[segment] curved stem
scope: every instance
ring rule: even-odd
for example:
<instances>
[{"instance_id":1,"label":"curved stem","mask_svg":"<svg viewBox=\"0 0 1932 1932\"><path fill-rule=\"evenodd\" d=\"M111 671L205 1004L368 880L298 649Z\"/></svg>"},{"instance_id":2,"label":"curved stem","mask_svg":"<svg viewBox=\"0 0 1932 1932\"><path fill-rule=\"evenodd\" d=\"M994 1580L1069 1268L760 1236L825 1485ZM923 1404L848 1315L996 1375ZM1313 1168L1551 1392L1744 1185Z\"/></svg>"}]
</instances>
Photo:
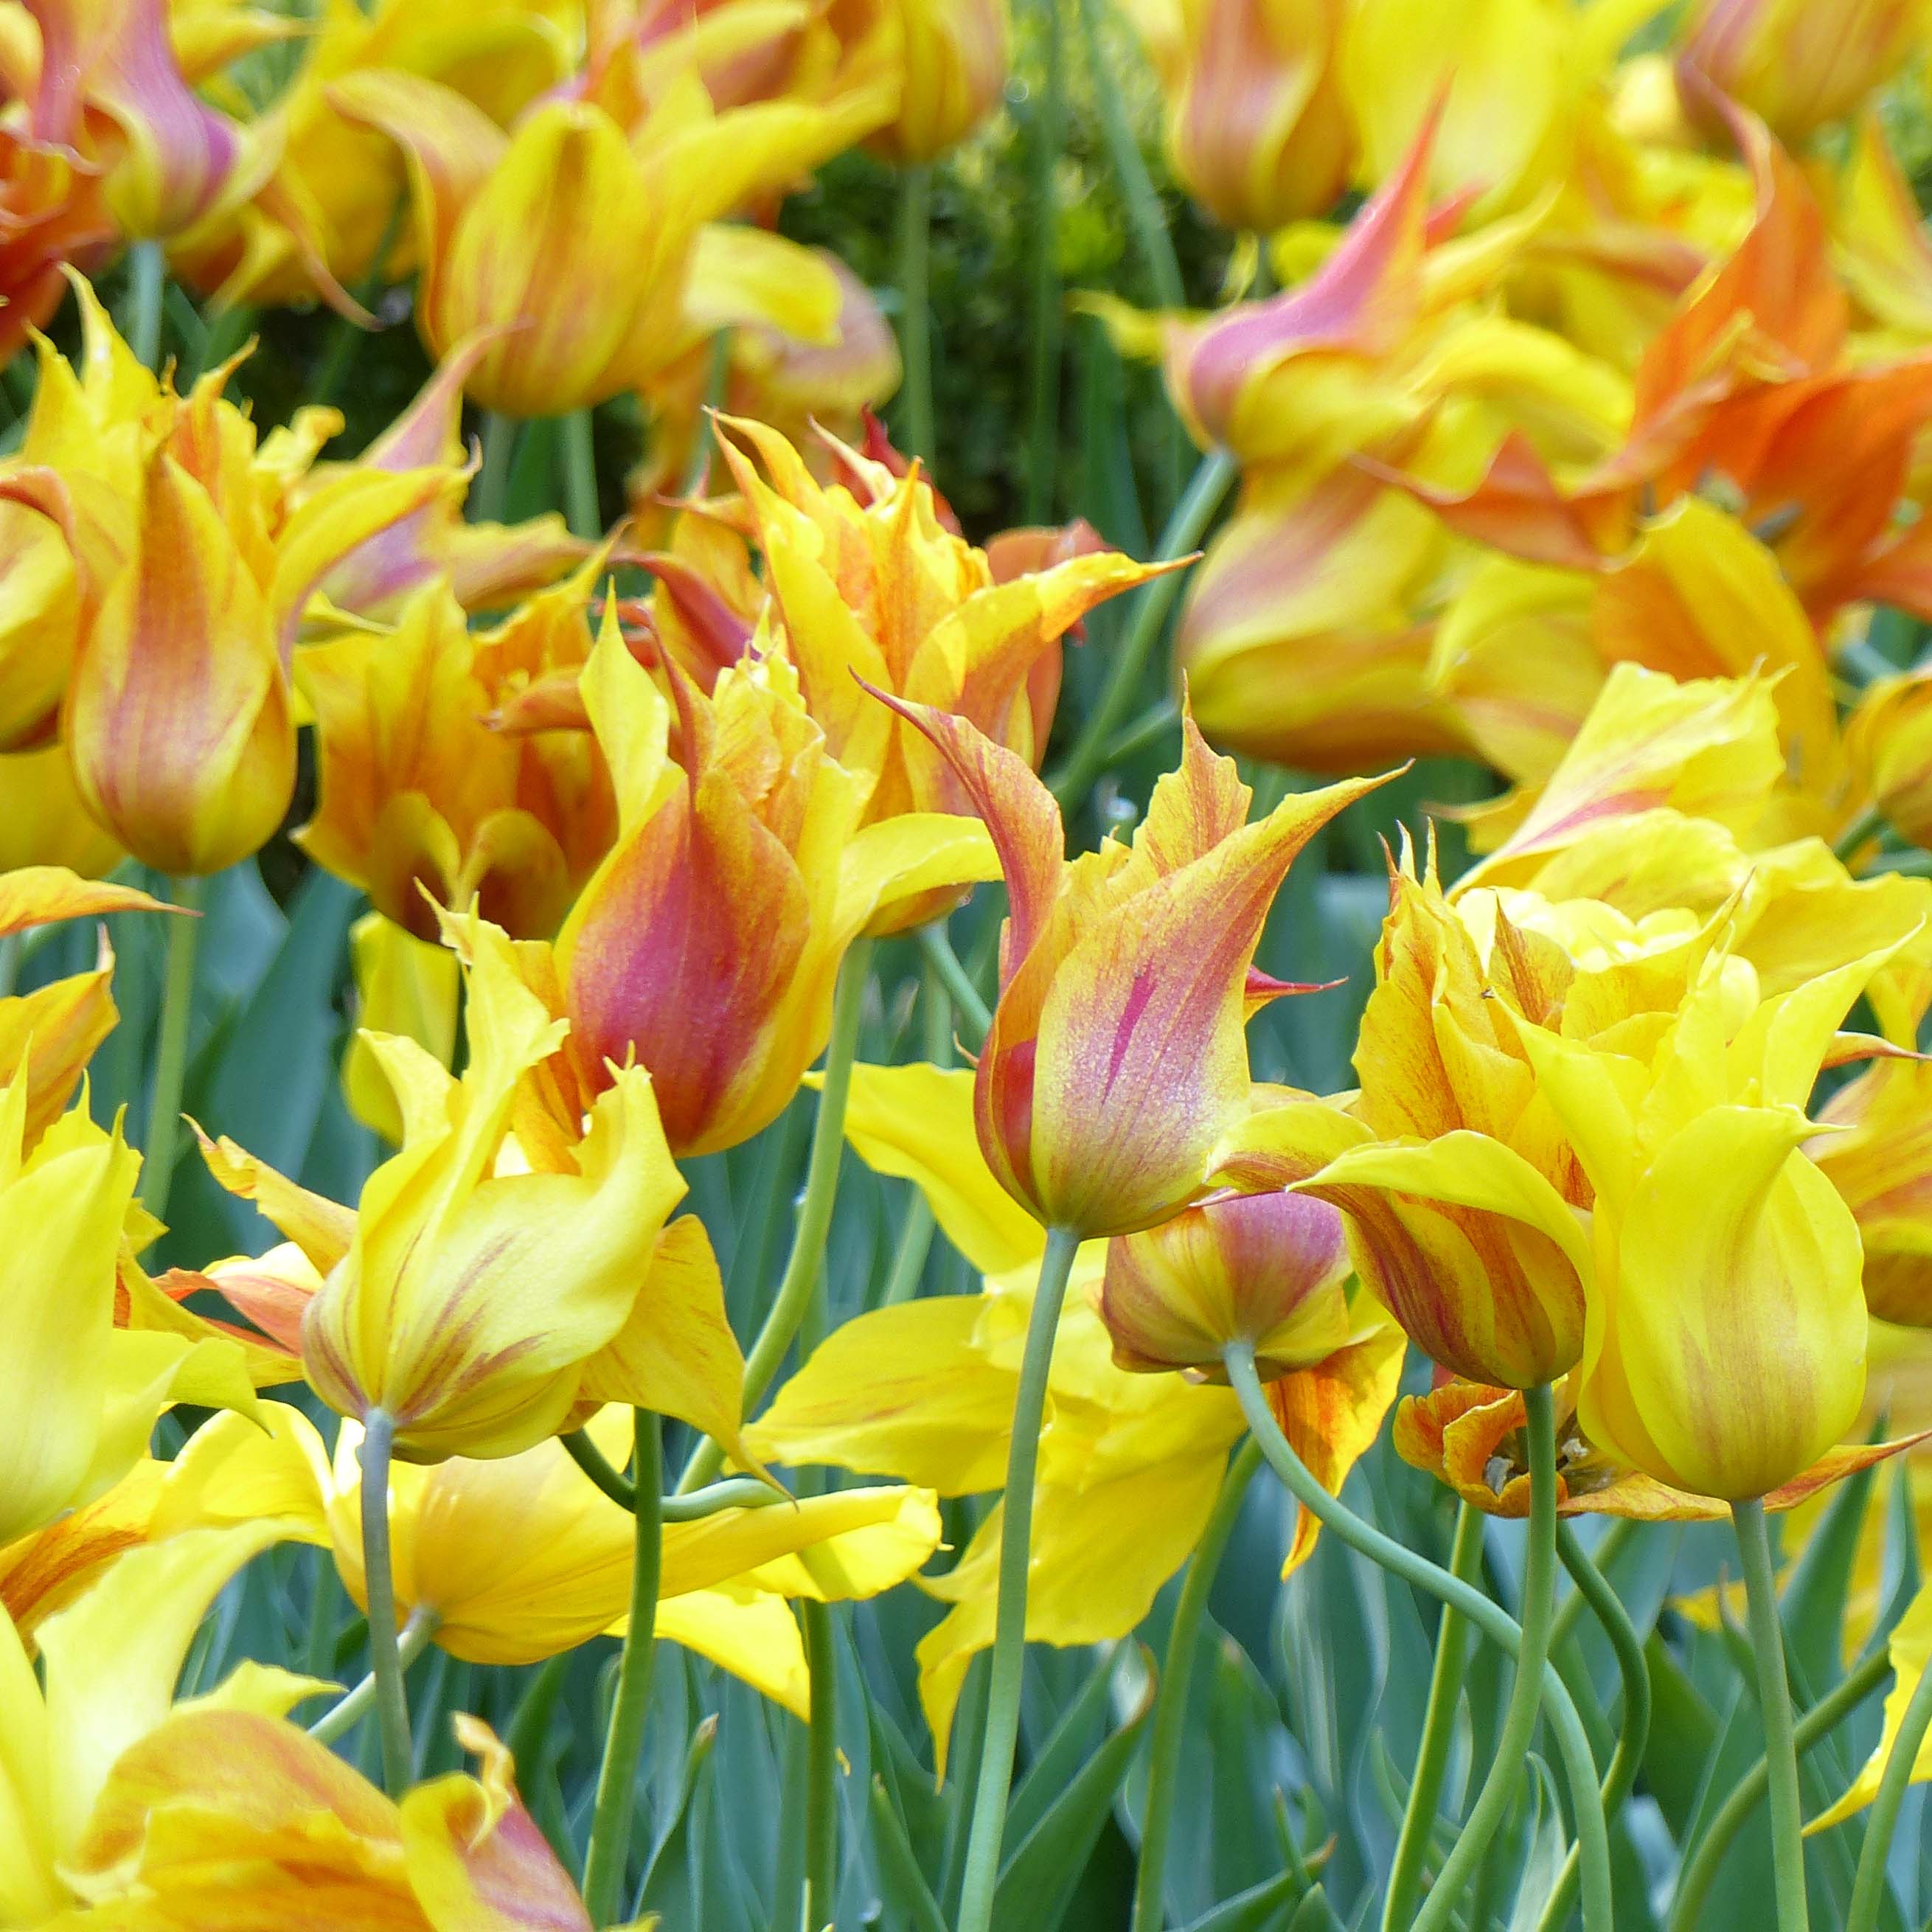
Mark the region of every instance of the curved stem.
<instances>
[{"instance_id":1,"label":"curved stem","mask_svg":"<svg viewBox=\"0 0 1932 1932\"><path fill-rule=\"evenodd\" d=\"M1131 1923L1132 1932L1162 1932L1164 1918L1164 1876L1170 1842L1190 1687L1201 1625L1216 1572L1262 1454L1252 1437L1236 1449L1216 1502L1190 1564L1173 1616L1155 1714L1149 1764L1148 1792Z\"/></svg>"},{"instance_id":2,"label":"curved stem","mask_svg":"<svg viewBox=\"0 0 1932 1932\"><path fill-rule=\"evenodd\" d=\"M1771 1806L1778 1932L1808 1932L1808 1907L1802 1832L1802 1805L1790 1692L1772 1562L1762 1501L1735 1502L1731 1509L1742 1562L1747 1596L1748 1618L1766 1740L1766 1758Z\"/></svg>"},{"instance_id":3,"label":"curved stem","mask_svg":"<svg viewBox=\"0 0 1932 1932\"><path fill-rule=\"evenodd\" d=\"M366 1416L358 1456L362 1472L360 1504L370 1669L379 1717L385 1787L392 1796L399 1796L410 1781L412 1750L397 1624L388 1522L389 1474L394 1419L386 1410L377 1407Z\"/></svg>"},{"instance_id":4,"label":"curved stem","mask_svg":"<svg viewBox=\"0 0 1932 1932\"><path fill-rule=\"evenodd\" d=\"M700 1520L728 1509L760 1508L790 1502L794 1498L783 1489L748 1477L719 1481L694 1490L661 1498L660 1516L665 1523L680 1523Z\"/></svg>"},{"instance_id":5,"label":"curved stem","mask_svg":"<svg viewBox=\"0 0 1932 1932\"><path fill-rule=\"evenodd\" d=\"M170 881L169 896L183 910L169 921L164 980L140 1185L141 1204L158 1219L165 1220L168 1193L179 1146L181 1106L188 1049L196 959L207 881L184 874Z\"/></svg>"},{"instance_id":6,"label":"curved stem","mask_svg":"<svg viewBox=\"0 0 1932 1932\"><path fill-rule=\"evenodd\" d=\"M1900 1812L1928 1729L1932 1729L1932 1670L1922 1673L1911 1694L1885 1765L1869 1814L1846 1924L1846 1932L1875 1932L1887 1888L1886 1868Z\"/></svg>"},{"instance_id":7,"label":"curved stem","mask_svg":"<svg viewBox=\"0 0 1932 1932\"><path fill-rule=\"evenodd\" d=\"M1034 1486L1043 1409L1061 1306L1079 1237L1072 1229L1049 1229L1030 1318L1014 1410L1002 1510L995 1634L990 1666L983 1744L969 1829L956 1932L989 1932L1018 1728Z\"/></svg>"},{"instance_id":8,"label":"curved stem","mask_svg":"<svg viewBox=\"0 0 1932 1932\"><path fill-rule=\"evenodd\" d=\"M1452 1604L1444 1604L1440 1614L1430 1688L1410 1792L1393 1861L1381 1923L1385 1932L1400 1932L1412 1918L1438 1812L1466 1669L1468 1654L1462 1616ZM1483 1514L1466 1502L1459 1504L1450 1564L1450 1575L1472 1582L1480 1566Z\"/></svg>"},{"instance_id":9,"label":"curved stem","mask_svg":"<svg viewBox=\"0 0 1932 1932\"><path fill-rule=\"evenodd\" d=\"M1623 1696L1622 1721L1611 1763L1601 1787L1601 1801L1606 1821L1613 1818L1632 1789L1647 1745L1652 1712L1652 1687L1642 1639L1615 1591L1566 1523L1559 1521L1557 1528L1557 1552L1577 1588L1570 1604L1587 1604L1611 1643L1616 1656ZM1556 1887L1539 1921L1540 1932L1560 1932L1573 1906L1580 1867L1577 1850L1573 1846L1566 1858Z\"/></svg>"},{"instance_id":10,"label":"curved stem","mask_svg":"<svg viewBox=\"0 0 1932 1932\"><path fill-rule=\"evenodd\" d=\"M322 1743L332 1743L346 1732L376 1702L376 1681L373 1672L362 1679L316 1721L308 1726L308 1734ZM413 1610L398 1640L398 1652L402 1669L406 1672L430 1643L440 1621L436 1612L424 1606Z\"/></svg>"},{"instance_id":11,"label":"curved stem","mask_svg":"<svg viewBox=\"0 0 1932 1932\"><path fill-rule=\"evenodd\" d=\"M1618 1561L1622 1553L1642 1526L1634 1518L1613 1519L1590 1560L1593 1568L1600 1574ZM1559 1651L1573 1634L1584 1610L1590 1606L1589 1600L1580 1588L1570 1591L1558 1605L1552 1629L1552 1652ZM1559 1552L1567 1526L1559 1524Z\"/></svg>"},{"instance_id":12,"label":"curved stem","mask_svg":"<svg viewBox=\"0 0 1932 1932\"><path fill-rule=\"evenodd\" d=\"M1864 847L1876 838L1883 832L1886 822L1882 813L1874 806L1864 808L1832 842L1832 852L1840 861L1849 864L1854 856Z\"/></svg>"},{"instance_id":13,"label":"curved stem","mask_svg":"<svg viewBox=\"0 0 1932 1932\"><path fill-rule=\"evenodd\" d=\"M770 1385L806 1317L819 1277L834 1204L842 1154L844 1120L872 942L862 938L849 946L839 968L818 1106L792 1245L778 1290L746 1359L742 1384L742 1412L751 1416ZM708 1438L692 1455L677 1487L685 1495L710 1481L722 1466L723 1450Z\"/></svg>"},{"instance_id":14,"label":"curved stem","mask_svg":"<svg viewBox=\"0 0 1932 1932\"><path fill-rule=\"evenodd\" d=\"M604 535L596 460L592 411L585 407L564 415L559 424L559 452L567 524L574 536L594 542Z\"/></svg>"},{"instance_id":15,"label":"curved stem","mask_svg":"<svg viewBox=\"0 0 1932 1932\"><path fill-rule=\"evenodd\" d=\"M1497 1832L1509 1815L1525 1777L1540 1711L1542 1673L1547 1659L1555 1612L1556 1481L1554 1408L1549 1388L1544 1384L1524 1391L1531 1486L1529 1530L1522 1588L1522 1641L1516 1672L1492 1763L1460 1833L1414 1922L1417 1932L1442 1932ZM1577 1794L1579 1812L1588 1809L1582 1794Z\"/></svg>"},{"instance_id":16,"label":"curved stem","mask_svg":"<svg viewBox=\"0 0 1932 1932\"><path fill-rule=\"evenodd\" d=\"M810 1706L806 1802L804 1926L812 1932L832 1924L838 1880L837 1742L836 1723L836 1666L830 1606L808 1598L800 1604L810 1681Z\"/></svg>"},{"instance_id":17,"label":"curved stem","mask_svg":"<svg viewBox=\"0 0 1932 1932\"><path fill-rule=\"evenodd\" d=\"M935 970L958 1012L958 1016L976 1034L975 1045L984 1038L992 1024L991 1009L954 950L944 921L936 920L920 928L917 937L925 961Z\"/></svg>"},{"instance_id":18,"label":"curved stem","mask_svg":"<svg viewBox=\"0 0 1932 1932\"><path fill-rule=\"evenodd\" d=\"M162 242L152 238L134 242L128 250L128 320L124 335L131 352L144 365L158 372L161 362L164 302L166 276L166 254Z\"/></svg>"},{"instance_id":19,"label":"curved stem","mask_svg":"<svg viewBox=\"0 0 1932 1932\"><path fill-rule=\"evenodd\" d=\"M597 1488L610 1500L628 1512L634 1508L636 1493L633 1484L614 1468L584 1430L578 1430L558 1438L562 1447Z\"/></svg>"},{"instance_id":20,"label":"curved stem","mask_svg":"<svg viewBox=\"0 0 1932 1932\"><path fill-rule=\"evenodd\" d=\"M582 1891L585 1908L592 1924L614 1923L627 1865L637 1774L649 1701L654 1652L655 1618L662 1562L661 1527L657 1503L662 1483L659 1418L651 1411L634 1412L636 1444L632 1482L638 1499L628 1621L596 1789Z\"/></svg>"},{"instance_id":21,"label":"curved stem","mask_svg":"<svg viewBox=\"0 0 1932 1932\"><path fill-rule=\"evenodd\" d=\"M1694 1932L1703 1922L1703 1907L1725 1857L1736 1837L1765 1796L1769 1780L1768 1760L1762 1757L1733 1786L1681 1872L1669 1922L1672 1932ZM1794 1748L1802 1755L1842 1722L1878 1688L1892 1670L1888 1654L1881 1648L1862 1660L1845 1678L1796 1721L1793 1732Z\"/></svg>"},{"instance_id":22,"label":"curved stem","mask_svg":"<svg viewBox=\"0 0 1932 1932\"><path fill-rule=\"evenodd\" d=\"M1455 1606L1478 1630L1516 1659L1525 1648L1524 1633L1514 1620L1482 1592L1364 1520L1322 1486L1282 1434L1255 1369L1252 1347L1237 1342L1223 1356L1229 1381L1266 1460L1298 1502L1340 1540L1396 1576ZM1542 1672L1543 1699L1556 1737L1576 1814L1576 1826L1582 1855L1582 1915L1586 1932L1610 1932L1613 1922L1607 1831L1597 1795L1596 1768L1575 1703L1556 1672L1546 1664Z\"/></svg>"},{"instance_id":23,"label":"curved stem","mask_svg":"<svg viewBox=\"0 0 1932 1932\"><path fill-rule=\"evenodd\" d=\"M1152 579L1139 587L1132 623L1116 652L1107 683L1051 788L1064 806L1084 796L1102 768L1102 760L1132 703L1148 656L1186 572L1174 571ZM1154 561L1173 561L1192 552L1219 508L1238 472L1234 458L1218 447L1205 453L1159 538Z\"/></svg>"},{"instance_id":24,"label":"curved stem","mask_svg":"<svg viewBox=\"0 0 1932 1932\"><path fill-rule=\"evenodd\" d=\"M931 464L934 443L929 304L929 268L932 173L928 165L905 168L901 182L897 241L900 318L899 339L903 369L900 435L903 453Z\"/></svg>"}]
</instances>

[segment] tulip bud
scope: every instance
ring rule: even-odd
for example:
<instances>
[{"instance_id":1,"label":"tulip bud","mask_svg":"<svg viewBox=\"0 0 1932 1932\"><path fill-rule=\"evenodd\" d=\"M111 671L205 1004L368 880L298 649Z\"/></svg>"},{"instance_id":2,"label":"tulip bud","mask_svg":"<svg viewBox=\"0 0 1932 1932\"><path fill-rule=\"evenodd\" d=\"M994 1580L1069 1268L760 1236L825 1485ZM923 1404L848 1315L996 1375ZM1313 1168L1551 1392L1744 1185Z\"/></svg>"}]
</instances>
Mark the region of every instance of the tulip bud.
<instances>
[{"instance_id":1,"label":"tulip bud","mask_svg":"<svg viewBox=\"0 0 1932 1932\"><path fill-rule=\"evenodd\" d=\"M854 32L842 28L846 36L878 50L903 77L899 105L895 119L872 136L872 146L900 165L926 164L966 138L997 106L1006 78L1010 32L1006 0L861 0L845 9L865 22Z\"/></svg>"},{"instance_id":2,"label":"tulip bud","mask_svg":"<svg viewBox=\"0 0 1932 1932\"><path fill-rule=\"evenodd\" d=\"M1890 0L1702 0L1690 10L1679 54L1679 70L1702 98L1711 88L1754 112L1786 142L1798 142L1820 128L1847 117L1898 70L1924 39L1924 27L1918 10Z\"/></svg>"},{"instance_id":3,"label":"tulip bud","mask_svg":"<svg viewBox=\"0 0 1932 1932\"><path fill-rule=\"evenodd\" d=\"M1299 218L1324 214L1347 182L1353 145L1335 64L1346 8L1328 0L1192 0L1177 49L1178 70L1170 92L1169 142L1177 172L1191 194L1226 227L1268 232Z\"/></svg>"},{"instance_id":4,"label":"tulip bud","mask_svg":"<svg viewBox=\"0 0 1932 1932\"><path fill-rule=\"evenodd\" d=\"M1862 1242L1864 1296L1871 1314L1886 1322L1932 1328L1932 1064L1888 1059L1874 1064L1833 1096L1819 1114L1820 1125L1832 1129L1807 1145L1806 1151L1856 1216Z\"/></svg>"},{"instance_id":5,"label":"tulip bud","mask_svg":"<svg viewBox=\"0 0 1932 1932\"><path fill-rule=\"evenodd\" d=\"M975 1076L975 1122L982 1154L1000 1184L1042 1223L1089 1237L1132 1232L1164 1221L1202 1191L1216 1144L1248 1110L1250 1084L1245 1038L1251 963L1269 908L1294 857L1316 830L1381 780L1354 780L1288 799L1264 820L1245 824L1250 791L1186 720L1183 766L1159 782L1130 848L1114 843L1069 863L1058 803L1026 764L959 717L890 698L886 700L937 746L984 821L1000 855L1011 908L1001 945L1001 991ZM1294 989L1268 982L1260 1000Z\"/></svg>"},{"instance_id":6,"label":"tulip bud","mask_svg":"<svg viewBox=\"0 0 1932 1932\"><path fill-rule=\"evenodd\" d=\"M1110 1244L1098 1309L1112 1340L1116 1366L1134 1371L1187 1370L1204 1379L1225 1379L1221 1359L1231 1342L1250 1343L1264 1381L1322 1361L1348 1341L1352 1324L1345 1286L1351 1269L1340 1214L1326 1202L1281 1190L1273 1193L1216 1195L1147 1231L1115 1238Z\"/></svg>"}]
</instances>

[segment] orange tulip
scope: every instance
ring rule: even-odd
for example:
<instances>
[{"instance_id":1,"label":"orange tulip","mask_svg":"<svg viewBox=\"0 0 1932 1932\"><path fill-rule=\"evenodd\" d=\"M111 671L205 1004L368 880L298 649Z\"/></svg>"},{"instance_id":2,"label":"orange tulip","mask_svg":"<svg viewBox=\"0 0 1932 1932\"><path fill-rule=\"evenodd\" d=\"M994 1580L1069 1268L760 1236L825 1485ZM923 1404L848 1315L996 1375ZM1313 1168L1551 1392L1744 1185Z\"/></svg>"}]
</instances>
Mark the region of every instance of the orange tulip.
<instances>
[{"instance_id":1,"label":"orange tulip","mask_svg":"<svg viewBox=\"0 0 1932 1932\"><path fill-rule=\"evenodd\" d=\"M1088 1237L1132 1232L1159 1223L1202 1192L1215 1148L1248 1110L1249 1077L1244 1028L1252 1006L1296 988L1252 976L1252 958L1274 896L1306 840L1347 805L1382 781L1355 779L1288 799L1264 820L1245 823L1250 794L1229 760L1214 755L1188 718L1182 767L1160 782L1130 848L1114 843L1069 862L1058 803L1025 762L962 718L895 697L884 700L932 740L986 824L1000 855L1012 910L1002 935L1000 995L974 1082L974 1118L982 1152L1000 1184L1043 1224Z\"/></svg>"}]
</instances>

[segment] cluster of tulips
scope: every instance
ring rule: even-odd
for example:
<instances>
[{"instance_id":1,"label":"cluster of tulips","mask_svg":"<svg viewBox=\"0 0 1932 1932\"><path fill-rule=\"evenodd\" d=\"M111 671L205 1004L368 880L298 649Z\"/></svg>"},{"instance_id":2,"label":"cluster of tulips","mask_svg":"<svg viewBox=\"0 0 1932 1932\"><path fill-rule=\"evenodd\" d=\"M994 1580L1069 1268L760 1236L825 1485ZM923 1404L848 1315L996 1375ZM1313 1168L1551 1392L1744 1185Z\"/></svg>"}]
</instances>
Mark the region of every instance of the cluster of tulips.
<instances>
[{"instance_id":1,"label":"cluster of tulips","mask_svg":"<svg viewBox=\"0 0 1932 1932\"><path fill-rule=\"evenodd\" d=\"M1932 14L1865 0L330 0L314 19L208 0L5 0L0 6L0 347L16 420L0 460L0 1928L598 1932L657 1922L644 1771L657 1660L674 1644L742 1682L794 1724L801 1852L766 1923L805 1930L880 1923L850 1881L886 1867L919 1932L1056 1924L1016 1765L1066 1779L1080 1762L1024 1724L1029 1648L1108 1646L1165 1625L1134 1756L1134 1932L1179 1923L1176 1796L1190 1759L1189 1677L1208 1588L1264 1463L1284 1486L1282 1578L1319 1538L1428 1604L1435 1676L1393 1833L1350 1908L1291 1838L1280 1883L1197 1922L1598 1931L1718 1923L1706 1900L1736 1835L1762 1807L1780 1932L1813 1923L1814 1863L1843 1831L1853 1862L1844 1923L1871 1932L1911 1910L1909 1784L1932 1775L1932 1597L1896 1580L1819 1696L1786 1657L1780 1560L1842 1528L1832 1500L1888 1462L1908 1500L1932 1455L1907 1411L1932 1360L1932 255L1880 103L1932 52ZM1155 364L1201 452L1148 561L1078 520L969 540L940 485L924 278L933 167L1028 88L1060 89L1075 36L1123 137L1116 158L1158 309L1075 290L1114 353ZM288 830L292 862L359 895L338 1076L379 1156L340 1198L182 1112L218 885ZM1622 1837L1667 1652L1606 1576L1612 1538L1730 1525L1741 1587L1684 1598L1752 1672L1762 1752L1647 1888ZM1289 982L1256 964L1336 836L1382 834L1385 916L1348 1092L1258 1079L1249 1024L1278 1000L1345 1010L1331 986ZM916 1772L961 1790L944 1856L853 1789L841 1742L870 1724L850 1607L889 1592L938 1600L905 1665L931 1737ZM412 1696L436 1649L487 1682L526 1685L512 1729L540 1746L563 1678L588 1646L601 1768L580 1806L542 1817L478 1716L455 1718L470 1768L430 1775ZM846 264L781 232L784 204L856 147L899 172L908 274L883 301ZM89 1066L116 1026L115 965L64 973L61 922L151 932L165 964L142 1130L102 1101ZM316 1579L352 1602L346 1628L206 1682L192 1658L251 1566ZM1142 62L1155 83L1172 180L1228 232L1219 305L1193 310L1111 64ZM430 372L416 398L358 456L333 452L338 392L376 313L412 315ZM262 312L338 312L314 385L288 422L267 428L236 395ZM883 1290L855 1298L830 1279L860 1162L898 1210ZM1442 1498L1441 1539L1390 1534L1358 1474L1385 1436ZM1832 1803L1807 1807L1800 1756L1890 1684L1881 1736ZM1459 760L1478 800L1432 828L1375 816L1414 759ZM280 1240L184 1253L170 1204L206 1181ZM1511 1905L1494 1868L1551 1753L1558 1841ZM1508 1685L1485 1760L1454 1775L1474 1656L1498 1652ZM1586 1616L1614 1657L1614 1725L1558 1666ZM776 1178L755 1228L736 1226L717 1158L758 1144ZM620 514L593 412L643 422ZM1047 75L1010 77L1020 26L1048 49Z\"/></svg>"}]
</instances>

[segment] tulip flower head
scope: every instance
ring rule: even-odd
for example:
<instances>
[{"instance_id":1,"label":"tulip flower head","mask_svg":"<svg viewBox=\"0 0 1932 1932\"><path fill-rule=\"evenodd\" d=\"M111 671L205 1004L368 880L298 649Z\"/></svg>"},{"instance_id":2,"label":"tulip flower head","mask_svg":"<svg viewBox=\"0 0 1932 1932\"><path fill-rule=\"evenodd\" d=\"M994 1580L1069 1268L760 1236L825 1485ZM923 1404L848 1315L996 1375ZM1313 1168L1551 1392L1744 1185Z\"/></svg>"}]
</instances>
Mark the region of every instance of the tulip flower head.
<instances>
[{"instance_id":1,"label":"tulip flower head","mask_svg":"<svg viewBox=\"0 0 1932 1932\"><path fill-rule=\"evenodd\" d=\"M877 59L898 76L901 86L896 115L872 137L872 146L886 158L901 165L925 165L964 140L998 107L1006 77L1010 33L1007 0L842 0L834 8L835 25L858 59Z\"/></svg>"},{"instance_id":2,"label":"tulip flower head","mask_svg":"<svg viewBox=\"0 0 1932 1932\"><path fill-rule=\"evenodd\" d=\"M1870 1066L1833 1095L1819 1113L1820 1124L1828 1130L1807 1145L1807 1153L1838 1190L1857 1220L1863 1250L1863 1277L1867 1304L1874 1317L1920 1328L1932 1328L1932 1067L1917 1060L1883 1060Z\"/></svg>"},{"instance_id":3,"label":"tulip flower head","mask_svg":"<svg viewBox=\"0 0 1932 1932\"><path fill-rule=\"evenodd\" d=\"M986 824L1000 856L1012 910L1002 934L999 998L975 1080L975 1121L982 1152L1000 1184L1044 1225L1094 1236L1132 1232L1164 1220L1203 1191L1214 1148L1249 1106L1245 1025L1250 1008L1251 963L1269 908L1294 857L1316 830L1381 780L1353 780L1288 799L1264 820L1245 823L1250 795L1231 760L1214 754L1187 719L1182 767L1159 782L1130 847L1113 842L1070 863L1058 803L1025 762L964 719L920 704L884 698L936 746ZM1264 980L1253 985L1256 1003L1297 989Z\"/></svg>"},{"instance_id":4,"label":"tulip flower head","mask_svg":"<svg viewBox=\"0 0 1932 1932\"><path fill-rule=\"evenodd\" d=\"M672 708L608 620L584 678L584 695L616 788L618 840L578 899L557 941L558 968L585 1078L595 1087L605 1066L648 1066L670 1147L680 1156L737 1144L777 1117L829 1037L833 982L844 950L895 899L956 886L991 871L983 833L969 821L930 812L863 826L866 782L836 760L801 700L791 666L764 644L720 675L708 700L676 667L669 670L679 728L679 763L669 757Z\"/></svg>"}]
</instances>

